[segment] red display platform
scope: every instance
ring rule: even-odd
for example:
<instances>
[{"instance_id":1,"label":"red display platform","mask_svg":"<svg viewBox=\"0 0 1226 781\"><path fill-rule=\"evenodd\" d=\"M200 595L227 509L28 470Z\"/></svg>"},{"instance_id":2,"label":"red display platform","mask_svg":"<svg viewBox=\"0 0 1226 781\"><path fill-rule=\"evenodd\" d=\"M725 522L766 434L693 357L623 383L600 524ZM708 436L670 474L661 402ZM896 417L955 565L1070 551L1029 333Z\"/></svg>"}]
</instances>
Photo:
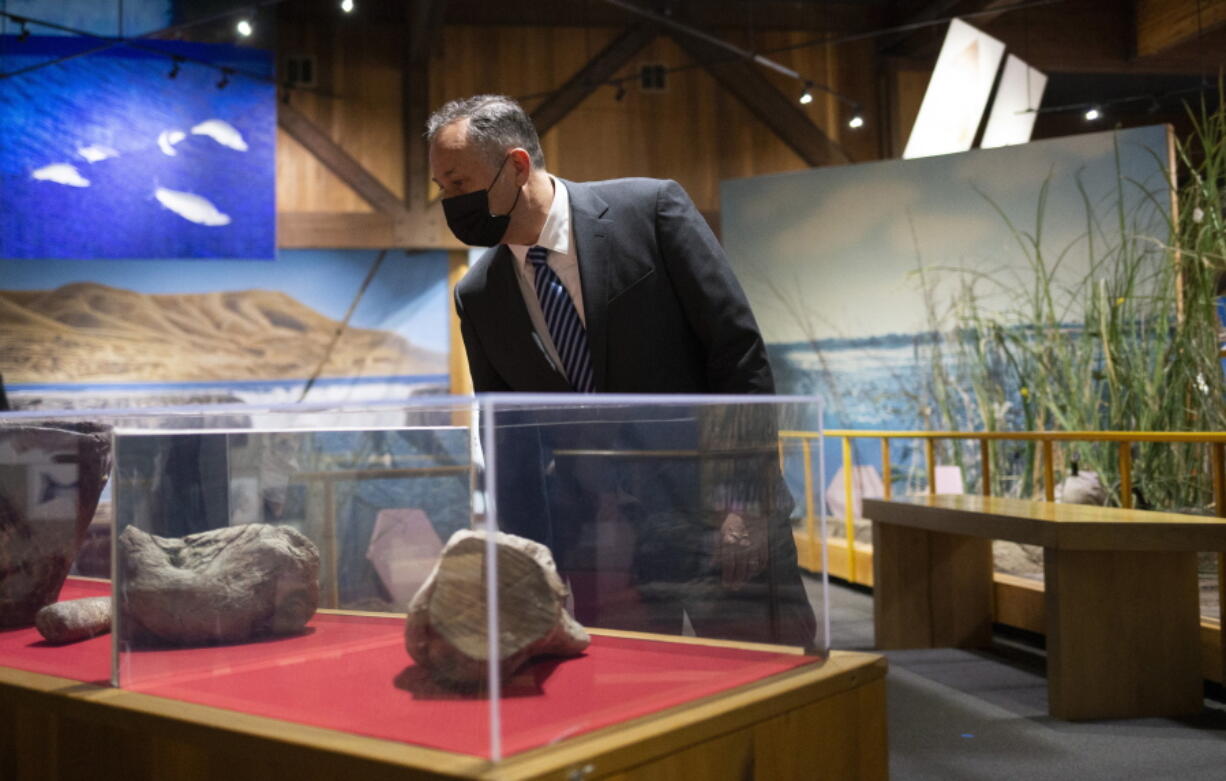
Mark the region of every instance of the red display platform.
<instances>
[{"instance_id":1,"label":"red display platform","mask_svg":"<svg viewBox=\"0 0 1226 781\"><path fill-rule=\"evenodd\" d=\"M81 642L58 646L46 642L35 628L31 627L0 631L0 666L101 685L108 685L111 677L111 637L107 634ZM107 581L67 578L58 597L59 601L98 596L108 596L111 592L111 583Z\"/></svg>"},{"instance_id":2,"label":"red display platform","mask_svg":"<svg viewBox=\"0 0 1226 781\"><path fill-rule=\"evenodd\" d=\"M123 689L262 716L478 756L489 755L489 700L483 696L463 696L436 686L412 663L403 646L403 617L317 614L302 635L246 644L188 649L132 651L121 655L120 680ZM505 683L501 701L502 753L507 756L730 689L817 661L814 657L686 643L595 635L586 655L572 659L541 659ZM0 665L86 681L109 678L109 636L59 648L18 636L33 629L0 634ZM75 597L79 582L60 596Z\"/></svg>"}]
</instances>

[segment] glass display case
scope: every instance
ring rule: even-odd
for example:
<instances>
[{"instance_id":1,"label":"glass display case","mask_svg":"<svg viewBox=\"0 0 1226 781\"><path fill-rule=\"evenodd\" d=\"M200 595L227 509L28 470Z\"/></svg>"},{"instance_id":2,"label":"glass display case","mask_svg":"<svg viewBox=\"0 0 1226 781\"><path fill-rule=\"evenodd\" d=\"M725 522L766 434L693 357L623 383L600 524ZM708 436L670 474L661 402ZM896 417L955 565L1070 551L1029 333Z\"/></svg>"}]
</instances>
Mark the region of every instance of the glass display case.
<instances>
[{"instance_id":1,"label":"glass display case","mask_svg":"<svg viewBox=\"0 0 1226 781\"><path fill-rule=\"evenodd\" d=\"M28 625L0 631L0 666L113 685L127 691L496 761L823 664L830 652L824 576L800 572L793 531L820 503L810 462L780 444L780 430L816 430L817 401L798 397L515 396L424 398L388 406L182 409L50 416L0 415L0 491L11 512L37 524L43 495L76 491L56 515L81 555L58 599L112 595L111 633L58 645L40 639ZM114 464L94 531L80 524L103 489L89 474ZM109 432L106 457L85 457L98 430ZM31 447L36 431L73 431L66 439Z\"/></svg>"}]
</instances>

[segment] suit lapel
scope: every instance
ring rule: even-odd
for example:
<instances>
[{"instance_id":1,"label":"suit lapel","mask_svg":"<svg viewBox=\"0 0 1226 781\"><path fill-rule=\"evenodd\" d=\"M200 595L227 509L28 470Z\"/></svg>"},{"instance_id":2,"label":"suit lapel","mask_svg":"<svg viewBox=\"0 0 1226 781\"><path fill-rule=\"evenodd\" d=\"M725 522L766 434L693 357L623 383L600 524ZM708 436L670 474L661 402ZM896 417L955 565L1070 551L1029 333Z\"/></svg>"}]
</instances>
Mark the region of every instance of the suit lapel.
<instances>
[{"instance_id":1,"label":"suit lapel","mask_svg":"<svg viewBox=\"0 0 1226 781\"><path fill-rule=\"evenodd\" d=\"M604 218L609 206L586 185L562 180L570 196L572 227L576 247L585 314L586 328L596 390L601 391L607 387L608 355L607 311L609 295L611 251L609 241L611 221Z\"/></svg>"}]
</instances>

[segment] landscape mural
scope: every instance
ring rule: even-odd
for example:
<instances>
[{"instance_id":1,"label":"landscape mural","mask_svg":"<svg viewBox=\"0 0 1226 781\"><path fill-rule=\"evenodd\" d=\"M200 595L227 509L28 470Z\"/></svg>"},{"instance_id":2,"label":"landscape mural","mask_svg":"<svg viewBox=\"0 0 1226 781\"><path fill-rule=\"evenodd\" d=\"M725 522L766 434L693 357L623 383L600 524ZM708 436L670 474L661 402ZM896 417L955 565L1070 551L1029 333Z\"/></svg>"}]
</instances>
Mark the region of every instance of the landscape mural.
<instances>
[{"instance_id":1,"label":"landscape mural","mask_svg":"<svg viewBox=\"0 0 1226 781\"><path fill-rule=\"evenodd\" d=\"M946 376L957 425L968 430L984 427L983 415L969 413L970 387L959 385L949 346L966 334L969 308L980 326L1021 329L1017 315L1039 297L1054 329L1080 329L1085 307L1114 272L1109 266L1125 247L1136 270L1136 291L1141 294L1167 256L1170 210L1168 127L1158 126L1087 134L1008 147L925 158L829 167L725 182L722 189L722 235L734 269L745 288L768 343L781 392L820 395L826 402L826 427L909 430L949 427L934 411L933 377ZM890 460L902 474L923 474L923 452L917 441L894 440ZM1022 399L1013 396L987 411L999 428L1025 428ZM857 463L880 464L879 439L855 440ZM840 467L839 443L827 442L825 480L830 481Z\"/></svg>"},{"instance_id":2,"label":"landscape mural","mask_svg":"<svg viewBox=\"0 0 1226 781\"><path fill-rule=\"evenodd\" d=\"M372 251L282 250L275 262L213 261L0 260L0 371L14 408L111 407L220 402L282 403L303 400L384 400L446 391L448 307L445 253L388 251L359 299L358 293L380 254ZM347 328L340 324L357 298ZM310 378L318 377L305 395Z\"/></svg>"}]
</instances>

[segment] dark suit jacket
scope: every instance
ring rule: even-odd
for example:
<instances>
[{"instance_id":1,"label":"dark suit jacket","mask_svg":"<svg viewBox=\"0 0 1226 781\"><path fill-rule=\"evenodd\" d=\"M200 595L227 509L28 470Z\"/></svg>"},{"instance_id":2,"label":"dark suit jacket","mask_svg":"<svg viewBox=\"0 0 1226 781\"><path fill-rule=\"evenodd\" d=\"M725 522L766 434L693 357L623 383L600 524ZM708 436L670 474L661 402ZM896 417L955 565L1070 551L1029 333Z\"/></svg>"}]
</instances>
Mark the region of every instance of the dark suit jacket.
<instances>
[{"instance_id":1,"label":"dark suit jacket","mask_svg":"<svg viewBox=\"0 0 1226 781\"><path fill-rule=\"evenodd\" d=\"M560 182L568 188L596 391L606 393L774 393L774 386L764 344L744 294L733 275L722 248L684 190L672 180L624 179L589 183ZM507 391L567 392L571 385L553 367L533 337L533 328L516 277L513 255L505 245L487 251L456 287L456 306L476 392Z\"/></svg>"}]
</instances>

